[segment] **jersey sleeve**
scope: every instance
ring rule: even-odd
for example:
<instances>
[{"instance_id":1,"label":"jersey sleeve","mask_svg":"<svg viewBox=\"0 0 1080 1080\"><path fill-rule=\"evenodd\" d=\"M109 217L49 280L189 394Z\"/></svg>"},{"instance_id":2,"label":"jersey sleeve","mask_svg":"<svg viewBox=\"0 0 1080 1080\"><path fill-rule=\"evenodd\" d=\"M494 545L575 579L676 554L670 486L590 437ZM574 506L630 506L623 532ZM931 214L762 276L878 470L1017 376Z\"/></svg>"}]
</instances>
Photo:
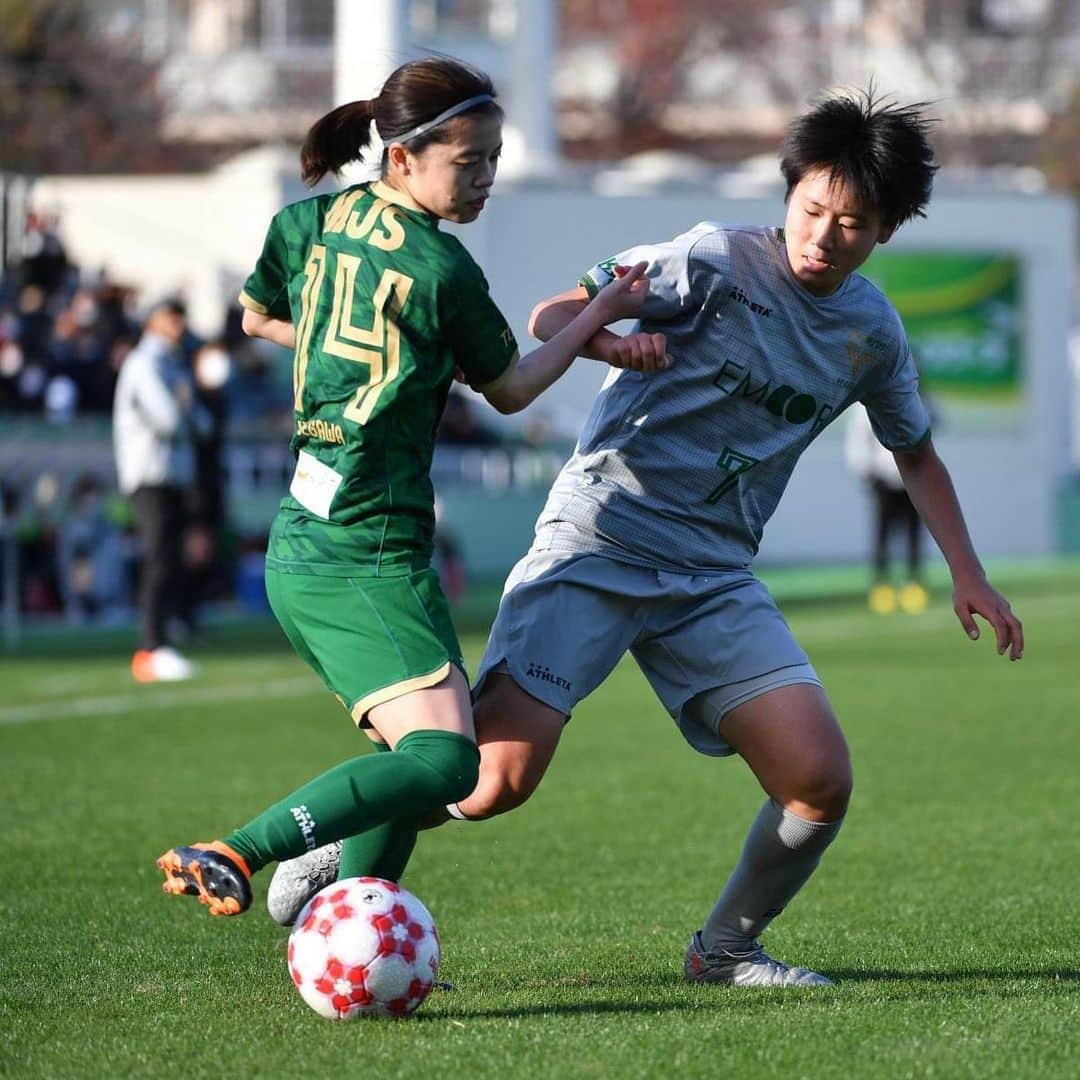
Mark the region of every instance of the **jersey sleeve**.
<instances>
[{"instance_id":1,"label":"jersey sleeve","mask_svg":"<svg viewBox=\"0 0 1080 1080\"><path fill-rule=\"evenodd\" d=\"M456 366L462 370L471 388L477 389L498 379L518 357L518 347L514 334L502 313L491 298L488 283L477 265L470 259L459 264L457 279L449 284L455 294L444 323L445 336L453 355Z\"/></svg>"},{"instance_id":2,"label":"jersey sleeve","mask_svg":"<svg viewBox=\"0 0 1080 1080\"><path fill-rule=\"evenodd\" d=\"M695 247L702 238L717 231L718 226L710 222L703 222L670 241L631 247L594 266L578 282L592 298L613 279L615 265L632 266L640 262L648 263L646 274L650 287L640 318L661 321L673 319L703 302L701 268L695 257Z\"/></svg>"},{"instance_id":3,"label":"jersey sleeve","mask_svg":"<svg viewBox=\"0 0 1080 1080\"><path fill-rule=\"evenodd\" d=\"M931 433L931 419L918 391L918 373L912 353L902 328L898 326L899 338L896 360L877 385L862 396L875 436L889 450L902 453L915 451L925 444Z\"/></svg>"},{"instance_id":4,"label":"jersey sleeve","mask_svg":"<svg viewBox=\"0 0 1080 1080\"><path fill-rule=\"evenodd\" d=\"M254 269L245 282L239 297L239 304L260 314L283 320L291 320L288 289L289 279L289 253L286 235L282 220L283 212L273 218L266 234L263 249Z\"/></svg>"}]
</instances>

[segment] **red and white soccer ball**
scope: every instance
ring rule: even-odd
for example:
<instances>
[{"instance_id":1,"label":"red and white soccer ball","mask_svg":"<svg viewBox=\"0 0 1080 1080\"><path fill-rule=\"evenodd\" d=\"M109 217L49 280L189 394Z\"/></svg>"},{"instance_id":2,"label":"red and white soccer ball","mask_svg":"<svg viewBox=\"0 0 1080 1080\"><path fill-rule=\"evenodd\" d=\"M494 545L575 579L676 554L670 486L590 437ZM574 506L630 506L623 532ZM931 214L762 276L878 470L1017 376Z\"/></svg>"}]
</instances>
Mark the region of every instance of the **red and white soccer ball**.
<instances>
[{"instance_id":1,"label":"red and white soccer ball","mask_svg":"<svg viewBox=\"0 0 1080 1080\"><path fill-rule=\"evenodd\" d=\"M340 880L318 892L300 912L288 943L288 965L292 979L306 1003L320 1015L332 1019L352 1019L363 1016L407 1017L425 1000L437 976L440 958L440 944L434 921L425 906L412 894L398 884L378 878L362 877Z\"/></svg>"}]
</instances>

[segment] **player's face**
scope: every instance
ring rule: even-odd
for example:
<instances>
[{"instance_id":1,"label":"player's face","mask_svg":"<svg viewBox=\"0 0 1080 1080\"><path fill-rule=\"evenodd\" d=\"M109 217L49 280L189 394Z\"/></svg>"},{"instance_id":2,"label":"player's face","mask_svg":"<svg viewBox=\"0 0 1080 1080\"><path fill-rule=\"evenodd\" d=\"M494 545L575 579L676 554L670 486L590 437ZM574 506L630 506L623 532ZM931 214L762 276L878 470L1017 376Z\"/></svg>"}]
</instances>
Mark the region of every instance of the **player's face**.
<instances>
[{"instance_id":1,"label":"player's face","mask_svg":"<svg viewBox=\"0 0 1080 1080\"><path fill-rule=\"evenodd\" d=\"M430 144L418 154L405 152L398 175L400 181L414 200L435 217L459 223L473 222L482 211L493 184L502 147L502 122L498 115L478 114L474 116L467 115L453 122L450 142Z\"/></svg>"},{"instance_id":2,"label":"player's face","mask_svg":"<svg viewBox=\"0 0 1080 1080\"><path fill-rule=\"evenodd\" d=\"M879 212L861 205L846 186L834 182L827 171L814 171L806 174L790 193L785 223L785 239L788 261L797 279L813 296L827 296L837 289L848 275L857 269L868 258L876 244L886 242L894 229L885 226Z\"/></svg>"}]
</instances>

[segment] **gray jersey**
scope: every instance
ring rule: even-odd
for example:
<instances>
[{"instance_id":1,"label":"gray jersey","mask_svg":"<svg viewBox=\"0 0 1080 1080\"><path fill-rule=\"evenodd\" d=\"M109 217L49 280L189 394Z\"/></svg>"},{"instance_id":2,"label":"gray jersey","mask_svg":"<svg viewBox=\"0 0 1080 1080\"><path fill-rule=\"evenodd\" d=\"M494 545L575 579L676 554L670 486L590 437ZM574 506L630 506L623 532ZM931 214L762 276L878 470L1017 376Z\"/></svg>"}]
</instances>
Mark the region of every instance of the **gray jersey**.
<instances>
[{"instance_id":1,"label":"gray jersey","mask_svg":"<svg viewBox=\"0 0 1080 1080\"><path fill-rule=\"evenodd\" d=\"M693 571L748 567L800 455L817 435L856 399L865 403L877 438L891 450L914 451L929 437L929 418L917 392L917 373L898 315L880 291L862 276L853 273L830 297L815 298L797 282L788 262L781 229L721 225L705 222L668 243L634 247L594 267L581 282L592 295L612 278L614 265L647 261L650 286L639 329L665 333L674 364L662 374L612 371L592 409L575 452L555 482L537 526L537 545L598 551L634 563Z\"/></svg>"}]
</instances>

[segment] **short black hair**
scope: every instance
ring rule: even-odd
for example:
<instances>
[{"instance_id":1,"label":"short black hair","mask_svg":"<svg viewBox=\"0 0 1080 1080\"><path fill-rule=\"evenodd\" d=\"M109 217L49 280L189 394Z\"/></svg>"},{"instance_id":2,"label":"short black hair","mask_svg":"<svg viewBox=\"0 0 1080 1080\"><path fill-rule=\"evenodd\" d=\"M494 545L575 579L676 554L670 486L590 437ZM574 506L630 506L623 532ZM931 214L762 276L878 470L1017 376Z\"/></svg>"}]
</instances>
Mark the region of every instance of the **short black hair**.
<instances>
[{"instance_id":1,"label":"short black hair","mask_svg":"<svg viewBox=\"0 0 1080 1080\"><path fill-rule=\"evenodd\" d=\"M807 112L795 118L788 127L781 152L780 168L787 185L786 198L807 173L827 169L833 181L846 185L862 205L878 210L887 225L894 228L915 216L925 216L937 167L927 131L933 121L924 115L925 103L902 106L876 96L873 85L865 91L843 91L820 100Z\"/></svg>"},{"instance_id":2,"label":"short black hair","mask_svg":"<svg viewBox=\"0 0 1080 1080\"><path fill-rule=\"evenodd\" d=\"M183 319L187 319L187 303L180 297L171 296L163 299L156 305L158 309L166 311L173 315Z\"/></svg>"}]
</instances>

